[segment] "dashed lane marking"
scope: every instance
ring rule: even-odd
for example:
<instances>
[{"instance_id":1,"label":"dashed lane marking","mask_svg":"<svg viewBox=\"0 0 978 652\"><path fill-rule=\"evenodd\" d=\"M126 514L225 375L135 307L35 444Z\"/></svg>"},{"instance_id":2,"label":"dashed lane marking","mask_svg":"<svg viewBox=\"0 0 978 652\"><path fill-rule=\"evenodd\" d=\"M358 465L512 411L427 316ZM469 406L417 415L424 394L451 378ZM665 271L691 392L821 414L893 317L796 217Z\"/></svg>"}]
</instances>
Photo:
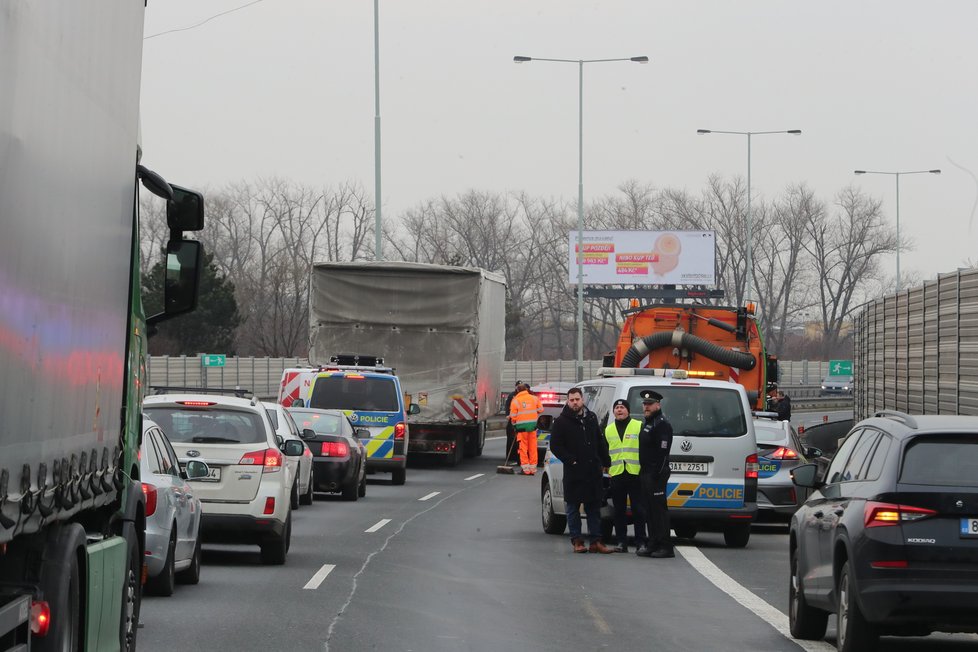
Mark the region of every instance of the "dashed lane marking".
<instances>
[{"instance_id":1,"label":"dashed lane marking","mask_svg":"<svg viewBox=\"0 0 978 652\"><path fill-rule=\"evenodd\" d=\"M484 474L483 473L479 473L473 475L466 478L465 477L465 481L470 481L478 478L484 476Z\"/></svg>"},{"instance_id":2,"label":"dashed lane marking","mask_svg":"<svg viewBox=\"0 0 978 652\"><path fill-rule=\"evenodd\" d=\"M428 494L418 499L420 501L426 501L440 494L441 492L436 491Z\"/></svg>"},{"instance_id":3,"label":"dashed lane marking","mask_svg":"<svg viewBox=\"0 0 978 652\"><path fill-rule=\"evenodd\" d=\"M713 584L770 625L789 640L808 652L829 652L837 649L824 641L806 641L794 639L789 632L788 616L775 608L730 577L706 557L698 548L690 546L677 546L676 551L696 570Z\"/></svg>"},{"instance_id":4,"label":"dashed lane marking","mask_svg":"<svg viewBox=\"0 0 978 652\"><path fill-rule=\"evenodd\" d=\"M309 590L316 590L336 566L332 564L324 564L313 576L302 589Z\"/></svg>"},{"instance_id":5,"label":"dashed lane marking","mask_svg":"<svg viewBox=\"0 0 978 652\"><path fill-rule=\"evenodd\" d=\"M391 519L383 519L364 531L366 533L371 533L375 532L379 530L387 524L391 522Z\"/></svg>"}]
</instances>

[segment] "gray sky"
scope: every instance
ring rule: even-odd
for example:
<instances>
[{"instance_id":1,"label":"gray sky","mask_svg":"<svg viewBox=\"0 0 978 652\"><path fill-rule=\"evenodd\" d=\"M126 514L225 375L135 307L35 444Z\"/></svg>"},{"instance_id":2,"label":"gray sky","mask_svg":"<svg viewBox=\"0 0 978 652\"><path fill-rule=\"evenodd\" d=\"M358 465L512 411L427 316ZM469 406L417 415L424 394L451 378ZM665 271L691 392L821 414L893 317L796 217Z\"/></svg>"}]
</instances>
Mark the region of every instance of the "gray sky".
<instances>
[{"instance_id":1,"label":"gray sky","mask_svg":"<svg viewBox=\"0 0 978 652\"><path fill-rule=\"evenodd\" d=\"M854 177L852 169L907 170L941 168L944 174L900 177L901 235L916 247L900 257L903 273L915 270L928 278L977 258L978 224L969 227L978 194L978 182L951 161L978 174L978 3L965 1L852 0L812 2L726 0L667 2L648 0L380 0L383 201L385 217L391 217L429 197L475 189L516 190L574 201L577 193L578 73L576 64L512 63L513 55L572 59L649 56L651 64L605 63L584 66L584 199L610 194L627 178L699 192L711 173L746 175L746 137L722 135L696 136L696 128L745 131L803 129L802 136L773 135L753 137L752 172L754 196L774 197L789 183L805 181L825 200L849 182L882 199L892 220L895 194L893 177ZM372 0L265 0L192 29L145 40L142 106L144 162L176 183L198 187L274 175L316 185L358 180L372 197L374 91ZM189 26L248 0L151 0L146 13L146 35Z\"/></svg>"}]
</instances>

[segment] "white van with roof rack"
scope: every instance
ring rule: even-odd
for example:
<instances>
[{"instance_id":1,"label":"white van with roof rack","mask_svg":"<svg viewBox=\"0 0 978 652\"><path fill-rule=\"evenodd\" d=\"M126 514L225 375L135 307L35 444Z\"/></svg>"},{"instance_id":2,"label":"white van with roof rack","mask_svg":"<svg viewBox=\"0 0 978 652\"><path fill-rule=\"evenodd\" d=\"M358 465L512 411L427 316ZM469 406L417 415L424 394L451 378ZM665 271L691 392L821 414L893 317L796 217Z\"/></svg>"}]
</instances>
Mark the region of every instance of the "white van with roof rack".
<instances>
[{"instance_id":1,"label":"white van with roof rack","mask_svg":"<svg viewBox=\"0 0 978 652\"><path fill-rule=\"evenodd\" d=\"M758 462L756 438L746 390L740 384L692 377L683 370L602 368L596 378L579 383L587 407L595 413L603 429L609 421L612 403L619 398L628 400L634 419L644 420L640 392L649 388L662 395L662 411L673 427L673 442L670 454L671 475L667 485L667 498L672 529L679 538L692 538L700 531L721 531L729 547L745 547L749 540L751 523L756 519ZM562 464L549 450L546 456L541 488L544 531L561 534L566 526ZM602 513L610 518L610 508Z\"/></svg>"}]
</instances>

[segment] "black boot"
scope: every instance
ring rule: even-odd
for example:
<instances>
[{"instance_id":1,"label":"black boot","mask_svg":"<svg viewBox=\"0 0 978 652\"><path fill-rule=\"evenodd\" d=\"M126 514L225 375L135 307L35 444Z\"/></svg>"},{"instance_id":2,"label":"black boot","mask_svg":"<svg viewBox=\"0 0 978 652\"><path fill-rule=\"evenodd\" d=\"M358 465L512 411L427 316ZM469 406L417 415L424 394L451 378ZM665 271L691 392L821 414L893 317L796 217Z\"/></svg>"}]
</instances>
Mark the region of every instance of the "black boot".
<instances>
[{"instance_id":1,"label":"black boot","mask_svg":"<svg viewBox=\"0 0 978 652\"><path fill-rule=\"evenodd\" d=\"M650 556L653 558L671 558L675 556L674 551L672 547L663 547L651 552Z\"/></svg>"},{"instance_id":2,"label":"black boot","mask_svg":"<svg viewBox=\"0 0 978 652\"><path fill-rule=\"evenodd\" d=\"M646 543L641 543L636 551L636 555L643 557L650 557L652 554L651 550Z\"/></svg>"}]
</instances>

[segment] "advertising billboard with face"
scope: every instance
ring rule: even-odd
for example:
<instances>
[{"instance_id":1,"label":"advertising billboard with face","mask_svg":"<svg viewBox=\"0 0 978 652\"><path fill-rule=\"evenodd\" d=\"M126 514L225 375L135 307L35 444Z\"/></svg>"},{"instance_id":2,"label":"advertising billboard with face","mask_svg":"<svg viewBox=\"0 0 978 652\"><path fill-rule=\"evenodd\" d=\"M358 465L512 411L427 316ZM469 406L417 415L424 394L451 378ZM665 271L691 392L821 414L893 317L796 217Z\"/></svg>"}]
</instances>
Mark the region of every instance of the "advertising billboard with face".
<instances>
[{"instance_id":1,"label":"advertising billboard with face","mask_svg":"<svg viewBox=\"0 0 978 652\"><path fill-rule=\"evenodd\" d=\"M583 283L590 285L666 285L716 285L715 257L715 231L583 231ZM569 282L576 285L578 278L578 233L574 230L568 234L568 256Z\"/></svg>"}]
</instances>

